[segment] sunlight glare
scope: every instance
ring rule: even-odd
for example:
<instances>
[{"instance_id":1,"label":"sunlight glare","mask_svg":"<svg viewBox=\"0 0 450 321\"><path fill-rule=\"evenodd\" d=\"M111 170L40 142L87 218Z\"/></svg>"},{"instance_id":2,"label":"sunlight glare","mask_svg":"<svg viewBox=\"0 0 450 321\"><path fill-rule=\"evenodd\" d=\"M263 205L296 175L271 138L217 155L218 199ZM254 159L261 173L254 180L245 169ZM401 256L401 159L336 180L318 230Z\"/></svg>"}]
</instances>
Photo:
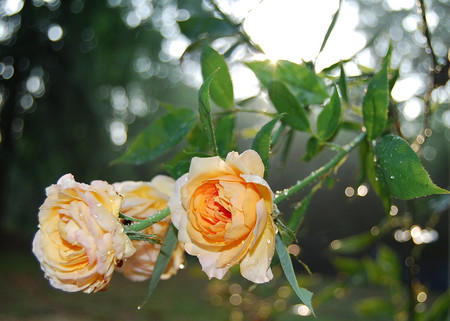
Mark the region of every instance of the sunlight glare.
<instances>
[{"instance_id":1,"label":"sunlight glare","mask_svg":"<svg viewBox=\"0 0 450 321\"><path fill-rule=\"evenodd\" d=\"M294 0L266 0L249 13L244 23L244 28L253 40L260 45L265 52L268 59L273 60L284 59L299 63L303 60L308 61L314 60L318 54L323 40L334 13L338 6L338 1L332 0L320 0L307 2ZM362 48L366 42L363 35L356 32L355 28L359 21L357 4L353 2L343 2L339 18L324 50L317 60L318 69L324 68L342 59L348 58Z\"/></svg>"}]
</instances>

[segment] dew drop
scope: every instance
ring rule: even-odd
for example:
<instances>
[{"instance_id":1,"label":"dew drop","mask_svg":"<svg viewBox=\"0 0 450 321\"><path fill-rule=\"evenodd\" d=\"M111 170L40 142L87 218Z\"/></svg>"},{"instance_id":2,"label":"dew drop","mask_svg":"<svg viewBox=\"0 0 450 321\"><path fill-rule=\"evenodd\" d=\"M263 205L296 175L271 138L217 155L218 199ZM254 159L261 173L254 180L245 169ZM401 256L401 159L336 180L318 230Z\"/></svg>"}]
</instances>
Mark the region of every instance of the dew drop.
<instances>
[{"instance_id":1,"label":"dew drop","mask_svg":"<svg viewBox=\"0 0 450 321\"><path fill-rule=\"evenodd\" d=\"M138 307L137 305L137 310L141 310L142 306L140 304Z\"/></svg>"},{"instance_id":2,"label":"dew drop","mask_svg":"<svg viewBox=\"0 0 450 321\"><path fill-rule=\"evenodd\" d=\"M268 238L267 243L270 244L271 242L270 238L269 240Z\"/></svg>"},{"instance_id":3,"label":"dew drop","mask_svg":"<svg viewBox=\"0 0 450 321\"><path fill-rule=\"evenodd\" d=\"M390 176L390 179L395 179L395 176L391 175L393 176Z\"/></svg>"}]
</instances>

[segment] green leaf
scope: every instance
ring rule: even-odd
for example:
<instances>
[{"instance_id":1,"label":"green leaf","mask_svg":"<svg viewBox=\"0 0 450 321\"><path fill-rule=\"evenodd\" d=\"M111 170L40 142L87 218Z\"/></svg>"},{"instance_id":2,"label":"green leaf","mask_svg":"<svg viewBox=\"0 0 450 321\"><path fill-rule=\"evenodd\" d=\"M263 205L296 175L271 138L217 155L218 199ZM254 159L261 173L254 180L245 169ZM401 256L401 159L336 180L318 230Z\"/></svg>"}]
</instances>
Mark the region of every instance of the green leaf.
<instances>
[{"instance_id":1,"label":"green leaf","mask_svg":"<svg viewBox=\"0 0 450 321\"><path fill-rule=\"evenodd\" d=\"M378 236L373 236L370 232L367 232L355 235L354 235L338 240L332 241L336 243L331 245L331 249L335 252L341 254L354 254L359 253L363 251L373 244L378 238Z\"/></svg>"},{"instance_id":2,"label":"green leaf","mask_svg":"<svg viewBox=\"0 0 450 321\"><path fill-rule=\"evenodd\" d=\"M201 58L201 67L203 78L205 79L213 73L216 73L214 79L210 85L210 92L212 100L220 107L226 109L230 109L234 107L234 102L233 87L227 64L223 57L206 43L205 43L203 47Z\"/></svg>"},{"instance_id":3,"label":"green leaf","mask_svg":"<svg viewBox=\"0 0 450 321\"><path fill-rule=\"evenodd\" d=\"M323 50L332 31L333 30L340 12L342 0L339 1L339 6L337 10L334 14L332 20L332 21L329 26L325 36L324 37L321 47L318 54L319 55Z\"/></svg>"},{"instance_id":4,"label":"green leaf","mask_svg":"<svg viewBox=\"0 0 450 321\"><path fill-rule=\"evenodd\" d=\"M360 155L361 167L361 171L360 171L363 176L360 180L364 180L364 176L365 176L377 195L380 199L384 207L386 214L389 214L391 206L391 198L388 192L380 182L377 178L375 169L374 156L374 152L371 144L367 140L362 142L361 142L359 150Z\"/></svg>"},{"instance_id":5,"label":"green leaf","mask_svg":"<svg viewBox=\"0 0 450 321\"><path fill-rule=\"evenodd\" d=\"M232 150L235 144L233 135L234 131L234 121L235 115L232 113L221 117L217 120L216 127L216 131L217 135L216 139L219 152L219 156L225 158L228 153Z\"/></svg>"},{"instance_id":6,"label":"green leaf","mask_svg":"<svg viewBox=\"0 0 450 321\"><path fill-rule=\"evenodd\" d=\"M285 84L289 89L293 93L300 103L307 105L323 103L324 99L329 97L326 86L322 79L317 76L313 71L303 64L297 64L284 60L277 61L276 63L267 60L265 61L260 61L250 62L246 64L255 74L266 89L269 89L273 81L279 81Z\"/></svg>"},{"instance_id":7,"label":"green leaf","mask_svg":"<svg viewBox=\"0 0 450 321\"><path fill-rule=\"evenodd\" d=\"M438 321L447 320L450 316L450 291L446 291L448 292L445 292L436 299L430 309L426 312L425 316L422 321Z\"/></svg>"},{"instance_id":8,"label":"green leaf","mask_svg":"<svg viewBox=\"0 0 450 321\"><path fill-rule=\"evenodd\" d=\"M296 207L291 216L288 223L288 227L296 233L298 232L302 221L313 197L315 193L319 188L320 186L318 188L314 188L310 190L310 191L303 199L300 204Z\"/></svg>"},{"instance_id":9,"label":"green leaf","mask_svg":"<svg viewBox=\"0 0 450 321\"><path fill-rule=\"evenodd\" d=\"M279 257L282 268L285 275L289 283L294 291L297 295L300 300L310 309L313 315L315 315L312 306L312 297L313 293L304 288L300 288L298 284L291 260L289 254L285 245L279 234L276 234L276 250Z\"/></svg>"},{"instance_id":10,"label":"green leaf","mask_svg":"<svg viewBox=\"0 0 450 321\"><path fill-rule=\"evenodd\" d=\"M345 71L342 62L340 65L340 76L338 82L338 86L341 93L341 95L345 103L347 103L349 102L347 86L346 77Z\"/></svg>"},{"instance_id":11,"label":"green leaf","mask_svg":"<svg viewBox=\"0 0 450 321\"><path fill-rule=\"evenodd\" d=\"M386 64L374 77L370 83L363 101L363 112L364 124L366 128L368 140L373 140L380 136L384 131L386 127L388 114L388 105L389 97L387 71Z\"/></svg>"},{"instance_id":12,"label":"green leaf","mask_svg":"<svg viewBox=\"0 0 450 321\"><path fill-rule=\"evenodd\" d=\"M449 192L435 185L431 180L427 172L423 167L418 157L407 142L398 136L392 135L386 135L377 143L374 150L376 159L376 172L379 179L391 195L401 199L411 199L432 194L448 194Z\"/></svg>"},{"instance_id":13,"label":"green leaf","mask_svg":"<svg viewBox=\"0 0 450 321\"><path fill-rule=\"evenodd\" d=\"M363 299L359 301L355 306L356 311L361 315L367 318L372 317L385 317L382 319L393 319L395 312L395 308L388 298L379 298L373 297L371 298Z\"/></svg>"},{"instance_id":14,"label":"green leaf","mask_svg":"<svg viewBox=\"0 0 450 321\"><path fill-rule=\"evenodd\" d=\"M189 171L190 164L190 160L182 160L180 161L179 161L174 164L164 164L163 166L169 173L172 178L177 179Z\"/></svg>"},{"instance_id":15,"label":"green leaf","mask_svg":"<svg viewBox=\"0 0 450 321\"><path fill-rule=\"evenodd\" d=\"M315 137L311 137L308 141L307 143L306 150L306 154L302 156L301 160L308 162L314 157L323 149L324 145Z\"/></svg>"},{"instance_id":16,"label":"green leaf","mask_svg":"<svg viewBox=\"0 0 450 321\"><path fill-rule=\"evenodd\" d=\"M198 97L199 103L199 110L200 118L202 126L204 133L208 139L211 149L218 156L218 151L212 119L210 101L209 88L213 78L216 74L218 70L216 69L204 82L200 88Z\"/></svg>"},{"instance_id":17,"label":"green leaf","mask_svg":"<svg viewBox=\"0 0 450 321\"><path fill-rule=\"evenodd\" d=\"M205 152L209 151L210 147L208 139L205 135L203 130L200 124L198 122L194 127L192 131L187 135L187 140L192 148L192 151L197 152Z\"/></svg>"},{"instance_id":18,"label":"green leaf","mask_svg":"<svg viewBox=\"0 0 450 321\"><path fill-rule=\"evenodd\" d=\"M156 158L169 150L180 142L192 129L195 125L196 121L196 114L193 110L185 108L173 108L169 113L157 119L153 122L142 132L136 137L127 150L124 155L117 159L112 163L120 163L141 164Z\"/></svg>"},{"instance_id":19,"label":"green leaf","mask_svg":"<svg viewBox=\"0 0 450 321\"><path fill-rule=\"evenodd\" d=\"M386 246L380 246L377 251L376 263L378 268L382 271L382 273L389 281L388 283L392 286L398 286L402 281L402 264L400 260L395 251L390 248Z\"/></svg>"},{"instance_id":20,"label":"green leaf","mask_svg":"<svg viewBox=\"0 0 450 321\"><path fill-rule=\"evenodd\" d=\"M341 257L337 257L332 260L334 266L335 266L339 273L344 273L348 275L349 276L355 277L357 275L362 275L365 273L364 266L362 263L360 258Z\"/></svg>"},{"instance_id":21,"label":"green leaf","mask_svg":"<svg viewBox=\"0 0 450 321\"><path fill-rule=\"evenodd\" d=\"M272 131L277 121L286 114L280 114L264 125L256 135L252 145L252 149L256 151L260 156L264 164L265 168L265 176L267 175L269 166L271 135Z\"/></svg>"},{"instance_id":22,"label":"green leaf","mask_svg":"<svg viewBox=\"0 0 450 321\"><path fill-rule=\"evenodd\" d=\"M289 114L282 120L287 124L293 128L302 131L311 132L311 130L308 117L305 110L299 103L289 90L282 82L278 81L274 81L271 85L269 89L269 94L270 98L278 112Z\"/></svg>"},{"instance_id":23,"label":"green leaf","mask_svg":"<svg viewBox=\"0 0 450 321\"><path fill-rule=\"evenodd\" d=\"M322 111L319 115L317 121L317 134L319 139L323 141L329 140L335 133L339 127L341 116L341 104L339 96L336 87L329 103Z\"/></svg>"},{"instance_id":24,"label":"green leaf","mask_svg":"<svg viewBox=\"0 0 450 321\"><path fill-rule=\"evenodd\" d=\"M198 39L199 37L207 31L210 37L214 38L233 35L237 31L230 24L223 20L218 19L213 16L195 15L186 20L178 22L178 24L182 33L192 40Z\"/></svg>"},{"instance_id":25,"label":"green leaf","mask_svg":"<svg viewBox=\"0 0 450 321\"><path fill-rule=\"evenodd\" d=\"M150 282L146 298L143 302L139 307L139 309L146 303L154 290L158 284L161 276L164 272L172 256L172 254L177 244L177 232L175 227L171 223L169 229L166 234L159 254L156 262Z\"/></svg>"}]
</instances>

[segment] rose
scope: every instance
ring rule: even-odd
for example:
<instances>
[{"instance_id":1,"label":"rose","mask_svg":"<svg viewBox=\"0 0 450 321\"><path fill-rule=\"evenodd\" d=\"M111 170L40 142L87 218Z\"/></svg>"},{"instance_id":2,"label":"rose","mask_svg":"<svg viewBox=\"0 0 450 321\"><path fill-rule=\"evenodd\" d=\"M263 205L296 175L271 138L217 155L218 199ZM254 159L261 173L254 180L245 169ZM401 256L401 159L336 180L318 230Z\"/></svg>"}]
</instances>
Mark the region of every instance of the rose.
<instances>
[{"instance_id":1,"label":"rose","mask_svg":"<svg viewBox=\"0 0 450 321\"><path fill-rule=\"evenodd\" d=\"M46 189L47 197L39 210L39 228L33 240L33 252L40 262L41 267L53 287L69 292L82 291L86 293L96 292L107 289L113 273L115 265L131 256L135 250L130 240L124 232L118 218L119 210L122 200L113 187L104 181L94 181L89 185L76 182L71 174L66 174L58 180L57 185L52 185Z\"/></svg>"},{"instance_id":2,"label":"rose","mask_svg":"<svg viewBox=\"0 0 450 321\"><path fill-rule=\"evenodd\" d=\"M158 175L150 182L140 182L128 181L112 184L116 189L124 198L121 208L122 213L133 218L146 219L150 217L166 207L170 196L172 195L174 187L174 180L168 176ZM142 241L133 241L136 252L133 256L123 263L122 267L116 268L132 281L142 281L146 280L152 276L156 261L161 249L161 245ZM173 253L170 261L160 279L168 279L177 272L184 260L184 251L179 243ZM167 218L141 231L146 234L155 234L162 238L166 235L171 222L169 216Z\"/></svg>"},{"instance_id":3,"label":"rose","mask_svg":"<svg viewBox=\"0 0 450 321\"><path fill-rule=\"evenodd\" d=\"M187 252L198 257L203 270L210 277L221 279L232 265L240 264L241 274L247 279L256 283L268 282L273 276L270 265L274 252L276 228L273 222L271 215L273 208L273 194L268 184L263 178L264 166L259 155L254 150L248 150L240 155L236 152L230 152L227 156L225 161L218 157L200 158L194 157L191 162L189 172L177 180L175 186L175 192L169 203L173 224L178 228L178 237Z\"/></svg>"}]
</instances>

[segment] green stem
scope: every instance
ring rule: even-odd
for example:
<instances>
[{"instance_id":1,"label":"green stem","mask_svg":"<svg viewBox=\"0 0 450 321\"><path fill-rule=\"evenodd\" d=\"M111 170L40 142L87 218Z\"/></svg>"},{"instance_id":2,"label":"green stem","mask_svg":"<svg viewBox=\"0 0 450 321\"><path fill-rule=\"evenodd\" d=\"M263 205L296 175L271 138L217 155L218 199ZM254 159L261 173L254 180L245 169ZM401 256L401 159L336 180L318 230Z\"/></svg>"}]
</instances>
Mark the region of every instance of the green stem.
<instances>
[{"instance_id":1,"label":"green stem","mask_svg":"<svg viewBox=\"0 0 450 321\"><path fill-rule=\"evenodd\" d=\"M158 212L154 215L146 219L139 222L140 223L131 224L129 227L130 230L136 231L140 231L162 220L167 217L170 213L170 208L168 207Z\"/></svg>"},{"instance_id":2,"label":"green stem","mask_svg":"<svg viewBox=\"0 0 450 321\"><path fill-rule=\"evenodd\" d=\"M366 133L364 132L359 135L351 142L343 147L343 150L340 152L325 165L313 172L307 177L303 180L299 181L291 187L280 192L277 192L275 196L274 203L277 204L288 198L292 195L299 191L314 181L334 167L358 145L365 139Z\"/></svg>"}]
</instances>

